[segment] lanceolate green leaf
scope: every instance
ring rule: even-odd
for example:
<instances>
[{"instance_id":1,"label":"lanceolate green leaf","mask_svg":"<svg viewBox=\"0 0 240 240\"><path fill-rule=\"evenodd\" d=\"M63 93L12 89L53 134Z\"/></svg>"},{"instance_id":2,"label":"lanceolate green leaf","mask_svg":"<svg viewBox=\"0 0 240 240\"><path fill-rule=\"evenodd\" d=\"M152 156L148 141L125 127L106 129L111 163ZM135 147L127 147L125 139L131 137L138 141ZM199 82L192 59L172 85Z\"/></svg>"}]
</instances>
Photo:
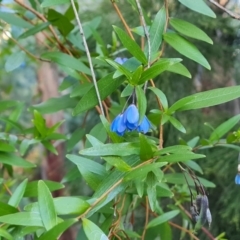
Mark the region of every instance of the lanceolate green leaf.
<instances>
[{"instance_id":1,"label":"lanceolate green leaf","mask_svg":"<svg viewBox=\"0 0 240 240\"><path fill-rule=\"evenodd\" d=\"M209 139L210 141L214 141L219 139L225 134L233 128L240 120L240 114L237 115L231 118L217 127L212 133Z\"/></svg>"},{"instance_id":2,"label":"lanceolate green leaf","mask_svg":"<svg viewBox=\"0 0 240 240\"><path fill-rule=\"evenodd\" d=\"M144 92L141 86L136 86L136 93L138 105L139 115L139 123L141 123L146 113L147 103L146 97Z\"/></svg>"},{"instance_id":3,"label":"lanceolate green leaf","mask_svg":"<svg viewBox=\"0 0 240 240\"><path fill-rule=\"evenodd\" d=\"M48 59L56 63L70 68L86 74L91 75L90 69L79 59L73 57L64 53L58 52L47 52L43 54L40 56L44 59Z\"/></svg>"},{"instance_id":4,"label":"lanceolate green leaf","mask_svg":"<svg viewBox=\"0 0 240 240\"><path fill-rule=\"evenodd\" d=\"M13 240L13 237L7 232L9 231L4 230L6 229L0 228L0 236L3 237L8 240Z\"/></svg>"},{"instance_id":5,"label":"lanceolate green leaf","mask_svg":"<svg viewBox=\"0 0 240 240\"><path fill-rule=\"evenodd\" d=\"M145 55L137 43L133 40L121 29L115 26L113 26L114 30L117 34L123 45L132 55L142 63L146 64L147 62L146 56Z\"/></svg>"},{"instance_id":6,"label":"lanceolate green leaf","mask_svg":"<svg viewBox=\"0 0 240 240\"><path fill-rule=\"evenodd\" d=\"M186 21L179 19L174 18L170 18L170 23L173 28L180 33L189 37L204 41L208 43L213 44L213 42L210 38L206 33L196 26Z\"/></svg>"},{"instance_id":7,"label":"lanceolate green leaf","mask_svg":"<svg viewBox=\"0 0 240 240\"><path fill-rule=\"evenodd\" d=\"M177 51L183 55L193 60L210 70L211 68L208 62L204 56L202 54L196 47L196 46L189 42L185 39L177 34L173 32L169 32L164 34L164 40L170 45Z\"/></svg>"},{"instance_id":8,"label":"lanceolate green leaf","mask_svg":"<svg viewBox=\"0 0 240 240\"><path fill-rule=\"evenodd\" d=\"M168 221L178 215L181 212L178 210L174 210L163 214L156 218L152 220L148 223L147 228L155 227L156 226Z\"/></svg>"},{"instance_id":9,"label":"lanceolate green leaf","mask_svg":"<svg viewBox=\"0 0 240 240\"><path fill-rule=\"evenodd\" d=\"M108 96L114 91L123 83L124 79L124 78L113 79L113 74L111 73L99 80L97 84L98 84L98 88L100 93L100 96L102 100L106 98ZM73 115L77 115L97 105L98 103L98 101L95 89L93 86L82 98L77 105L73 111Z\"/></svg>"},{"instance_id":10,"label":"lanceolate green leaf","mask_svg":"<svg viewBox=\"0 0 240 240\"><path fill-rule=\"evenodd\" d=\"M165 111L166 110L168 109L168 102L166 97L164 93L159 89L155 87L151 87L147 88L150 89L159 99Z\"/></svg>"},{"instance_id":11,"label":"lanceolate green leaf","mask_svg":"<svg viewBox=\"0 0 240 240\"><path fill-rule=\"evenodd\" d=\"M55 226L51 229L42 235L40 237L38 240L46 240L55 239L59 239L59 238L62 234L64 232L75 223L79 220L76 219L71 219L67 220L63 222L62 222Z\"/></svg>"},{"instance_id":12,"label":"lanceolate green leaf","mask_svg":"<svg viewBox=\"0 0 240 240\"><path fill-rule=\"evenodd\" d=\"M192 10L197 12L208 16L214 18L216 18L216 15L215 14L207 4L202 0L194 0L196 1L188 0L179 0L179 2L180 2L187 7Z\"/></svg>"},{"instance_id":13,"label":"lanceolate green leaf","mask_svg":"<svg viewBox=\"0 0 240 240\"><path fill-rule=\"evenodd\" d=\"M18 209L14 207L11 206L11 205L1 202L0 203L0 216L6 215L18 212Z\"/></svg>"},{"instance_id":14,"label":"lanceolate green leaf","mask_svg":"<svg viewBox=\"0 0 240 240\"><path fill-rule=\"evenodd\" d=\"M21 184L19 184L15 191L13 193L8 202L8 204L14 207L17 207L23 196L26 188L27 182L29 180L25 179Z\"/></svg>"},{"instance_id":15,"label":"lanceolate green leaf","mask_svg":"<svg viewBox=\"0 0 240 240\"><path fill-rule=\"evenodd\" d=\"M186 133L186 129L184 127L181 123L182 122L179 122L176 118L169 116L169 120L173 126L181 132L184 133Z\"/></svg>"},{"instance_id":16,"label":"lanceolate green leaf","mask_svg":"<svg viewBox=\"0 0 240 240\"><path fill-rule=\"evenodd\" d=\"M186 152L185 154L183 153L177 153L169 155L163 156L159 158L159 161L163 162L167 162L172 163L177 162L186 161L194 159L205 158L205 155L199 154L195 154L191 152Z\"/></svg>"},{"instance_id":17,"label":"lanceolate green leaf","mask_svg":"<svg viewBox=\"0 0 240 240\"><path fill-rule=\"evenodd\" d=\"M25 54L23 52L19 51L14 53L8 57L6 62L5 63L5 70L8 72L12 71L19 67L20 67L20 66L24 61Z\"/></svg>"},{"instance_id":18,"label":"lanceolate green leaf","mask_svg":"<svg viewBox=\"0 0 240 240\"><path fill-rule=\"evenodd\" d=\"M38 183L38 196L39 210L44 227L48 230L54 227L57 223L57 216L55 208L51 194L50 190L48 188L45 183L41 180Z\"/></svg>"},{"instance_id":19,"label":"lanceolate green leaf","mask_svg":"<svg viewBox=\"0 0 240 240\"><path fill-rule=\"evenodd\" d=\"M152 55L157 52L162 42L163 34L166 23L166 11L164 7L162 7L158 12L155 17L149 31L150 42L151 48L151 55Z\"/></svg>"},{"instance_id":20,"label":"lanceolate green leaf","mask_svg":"<svg viewBox=\"0 0 240 240\"><path fill-rule=\"evenodd\" d=\"M213 106L227 102L235 99L240 97L240 86L231 86L233 87L228 87L211 90L199 93L194 94L190 96L180 99L169 108L169 112L180 111L195 109L203 108Z\"/></svg>"},{"instance_id":21,"label":"lanceolate green leaf","mask_svg":"<svg viewBox=\"0 0 240 240\"><path fill-rule=\"evenodd\" d=\"M83 220L82 218L83 224L83 228L85 233L88 238L88 239L95 240L108 240L108 238L100 228L95 224L89 220L85 218Z\"/></svg>"},{"instance_id":22,"label":"lanceolate green leaf","mask_svg":"<svg viewBox=\"0 0 240 240\"><path fill-rule=\"evenodd\" d=\"M4 12L1 11L0 14L0 19L1 19L7 23L11 25L17 26L23 28L31 28L32 26L31 24L23 19L12 13Z\"/></svg>"},{"instance_id":23,"label":"lanceolate green leaf","mask_svg":"<svg viewBox=\"0 0 240 240\"><path fill-rule=\"evenodd\" d=\"M189 78L193 77L191 75L191 74L185 66L181 63L177 63L168 67L167 71L182 75Z\"/></svg>"},{"instance_id":24,"label":"lanceolate green leaf","mask_svg":"<svg viewBox=\"0 0 240 240\"><path fill-rule=\"evenodd\" d=\"M60 5L68 3L70 3L70 0L44 0L41 5L42 8L47 7L55 6L56 5Z\"/></svg>"},{"instance_id":25,"label":"lanceolate green leaf","mask_svg":"<svg viewBox=\"0 0 240 240\"><path fill-rule=\"evenodd\" d=\"M117 143L115 144L107 144L90 148L84 149L79 152L81 155L92 156L107 156L111 155L122 156L126 156L135 154L139 154L139 145L134 143Z\"/></svg>"}]
</instances>

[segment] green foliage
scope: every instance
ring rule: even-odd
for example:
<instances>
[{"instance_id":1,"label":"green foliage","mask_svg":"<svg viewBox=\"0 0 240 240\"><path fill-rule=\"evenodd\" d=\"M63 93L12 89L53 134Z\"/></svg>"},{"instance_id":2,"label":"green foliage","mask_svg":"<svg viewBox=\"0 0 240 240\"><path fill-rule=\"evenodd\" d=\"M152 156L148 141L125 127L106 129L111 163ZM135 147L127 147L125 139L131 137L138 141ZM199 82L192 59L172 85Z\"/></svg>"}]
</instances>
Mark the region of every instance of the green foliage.
<instances>
[{"instance_id":1,"label":"green foliage","mask_svg":"<svg viewBox=\"0 0 240 240\"><path fill-rule=\"evenodd\" d=\"M103 18L93 17L88 23L79 12L78 4L67 0L44 0L39 7L31 0L31 8L21 4L21 8L17 7L18 1L12 3L13 13L0 12L7 47L0 56L6 61L2 69L8 74L17 74L29 63L41 71L40 61L57 64L56 73L64 79L59 86L52 85L42 86L41 74L37 70L44 101L38 101L39 96L29 103L11 94L11 87L14 91L18 88L10 82L10 90L1 81L0 108L0 154L2 191L0 197L0 237L6 239L59 239L69 228L80 229L77 239L167 239L180 238L170 225L182 229L181 236L182 240L188 233L192 239L193 229L200 229L206 221L204 206L199 207L196 196L200 195L207 200L207 188L215 188L218 183L207 180L208 176L198 177L195 172L203 175L214 170L206 169L203 159L211 156L211 149L218 147L225 147L239 152L240 132L234 129L239 122L240 115L231 116L215 128L204 137L199 126L189 127L191 120L185 111L190 110L203 109L235 100L240 97L240 86L234 86L218 88L191 94L181 91L181 77L197 78L193 70L196 63L210 70L207 52L201 43L214 43L201 25L187 19L172 18L182 5L194 11L215 19L215 14L203 0L180 0L175 4L169 6L165 3L155 14L148 10L150 4L144 2L141 11L136 1L130 0L126 4L134 19L130 27L123 21L125 29L115 26L105 28L112 33L111 40L102 29ZM42 180L43 176L34 174L32 168L38 167L48 177L66 167L66 174L54 181ZM190 211L189 206L199 208L196 214L200 219L195 226L184 213ZM173 73L179 74L174 76L174 92L170 93L163 86L171 84L167 77ZM118 2L112 2L121 20L125 14L119 13ZM39 156L31 160L31 155L37 148L40 152ZM59 112L60 120L54 121L51 114ZM185 133L192 135L192 139L188 141L183 140ZM39 33L45 37L35 43ZM54 87L63 94L56 97ZM50 83L53 75L44 75ZM137 22L140 13L145 21ZM63 166L57 161L67 158ZM173 47L178 53L170 51L168 47ZM153 109L153 96L155 101L157 109ZM188 59L178 58L179 53ZM59 196L63 189L66 196ZM170 25L176 32L167 29ZM22 51L12 46L16 44ZM188 79L187 85L193 85ZM210 209L214 203L209 202ZM146 212L144 218L141 212ZM42 164L46 156L47 160Z\"/></svg>"}]
</instances>

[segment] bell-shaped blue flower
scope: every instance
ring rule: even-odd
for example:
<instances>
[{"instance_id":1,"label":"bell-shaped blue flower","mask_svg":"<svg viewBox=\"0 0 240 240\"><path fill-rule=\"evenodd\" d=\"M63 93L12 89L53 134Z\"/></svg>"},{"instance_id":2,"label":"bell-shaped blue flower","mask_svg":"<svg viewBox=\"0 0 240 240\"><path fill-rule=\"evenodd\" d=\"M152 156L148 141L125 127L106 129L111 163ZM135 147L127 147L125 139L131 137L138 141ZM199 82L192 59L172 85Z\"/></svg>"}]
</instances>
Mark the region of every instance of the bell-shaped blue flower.
<instances>
[{"instance_id":1,"label":"bell-shaped blue flower","mask_svg":"<svg viewBox=\"0 0 240 240\"><path fill-rule=\"evenodd\" d=\"M151 123L150 122L146 116L145 115L140 125L138 126L137 131L140 132L144 133L145 134L148 132L151 127Z\"/></svg>"},{"instance_id":2,"label":"bell-shaped blue flower","mask_svg":"<svg viewBox=\"0 0 240 240\"><path fill-rule=\"evenodd\" d=\"M111 131L115 132L119 135L121 136L125 133L126 129L126 126L124 122L123 114L119 114L113 121L111 125Z\"/></svg>"},{"instance_id":3,"label":"bell-shaped blue flower","mask_svg":"<svg viewBox=\"0 0 240 240\"><path fill-rule=\"evenodd\" d=\"M235 178L235 183L238 185L240 185L240 174L238 173Z\"/></svg>"},{"instance_id":4,"label":"bell-shaped blue flower","mask_svg":"<svg viewBox=\"0 0 240 240\"><path fill-rule=\"evenodd\" d=\"M129 58L125 58L117 57L117 59L116 57L114 61L122 65L123 63L124 65L124 61L125 63L128 59Z\"/></svg>"},{"instance_id":5,"label":"bell-shaped blue flower","mask_svg":"<svg viewBox=\"0 0 240 240\"><path fill-rule=\"evenodd\" d=\"M124 117L124 121L128 130L132 131L133 130L137 128L139 119L139 113L137 107L133 104L131 104L126 110L123 115Z\"/></svg>"}]
</instances>

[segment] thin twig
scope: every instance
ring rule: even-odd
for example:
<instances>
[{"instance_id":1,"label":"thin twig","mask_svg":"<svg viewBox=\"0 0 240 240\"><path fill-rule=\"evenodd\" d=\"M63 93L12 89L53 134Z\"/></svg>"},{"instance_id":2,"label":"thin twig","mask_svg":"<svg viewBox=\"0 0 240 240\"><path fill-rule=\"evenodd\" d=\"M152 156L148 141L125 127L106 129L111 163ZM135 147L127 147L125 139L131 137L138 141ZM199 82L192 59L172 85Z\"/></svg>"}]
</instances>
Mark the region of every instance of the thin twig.
<instances>
[{"instance_id":1,"label":"thin twig","mask_svg":"<svg viewBox=\"0 0 240 240\"><path fill-rule=\"evenodd\" d=\"M30 57L37 60L48 62L50 62L49 60L43 59L39 57L36 56L30 52L21 45L19 44L17 40L12 37L3 30L2 30L5 35L11 40L23 51Z\"/></svg>"},{"instance_id":2,"label":"thin twig","mask_svg":"<svg viewBox=\"0 0 240 240\"><path fill-rule=\"evenodd\" d=\"M225 12L233 18L239 20L240 20L240 16L236 14L224 7L220 4L217 2L213 0L208 0L208 1Z\"/></svg>"},{"instance_id":3,"label":"thin twig","mask_svg":"<svg viewBox=\"0 0 240 240\"><path fill-rule=\"evenodd\" d=\"M134 40L133 34L132 33L125 20L121 13L121 12L118 7L114 0L111 0L111 2L118 15L124 26L129 36Z\"/></svg>"},{"instance_id":4,"label":"thin twig","mask_svg":"<svg viewBox=\"0 0 240 240\"><path fill-rule=\"evenodd\" d=\"M146 206L145 217L145 222L144 229L142 234L142 238L140 239L144 240L145 239L145 235L147 230L147 227L149 219L149 205L148 196L146 196L146 201L145 199L146 203L145 202Z\"/></svg>"},{"instance_id":5,"label":"thin twig","mask_svg":"<svg viewBox=\"0 0 240 240\"><path fill-rule=\"evenodd\" d=\"M82 25L79 17L78 14L75 4L74 0L71 0L71 4L76 18L80 33L80 34L82 37L83 42L84 46L87 56L90 68L95 89L99 104L101 110L101 114L104 116L105 116L103 107L99 91L97 84L97 82L95 74L93 67L93 63L92 62L91 57L88 46L84 33Z\"/></svg>"}]
</instances>

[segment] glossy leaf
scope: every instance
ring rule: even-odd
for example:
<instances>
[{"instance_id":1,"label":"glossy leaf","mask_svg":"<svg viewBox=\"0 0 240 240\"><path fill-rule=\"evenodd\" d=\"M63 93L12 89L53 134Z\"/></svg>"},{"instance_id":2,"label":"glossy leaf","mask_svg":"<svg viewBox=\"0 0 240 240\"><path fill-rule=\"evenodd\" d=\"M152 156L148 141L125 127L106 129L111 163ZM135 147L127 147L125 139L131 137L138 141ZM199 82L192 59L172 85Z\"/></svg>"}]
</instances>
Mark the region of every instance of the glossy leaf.
<instances>
[{"instance_id":1,"label":"glossy leaf","mask_svg":"<svg viewBox=\"0 0 240 240\"><path fill-rule=\"evenodd\" d=\"M157 96L161 103L165 111L166 110L168 109L168 102L165 94L159 89L155 87L148 87L148 89L149 89Z\"/></svg>"},{"instance_id":2,"label":"glossy leaf","mask_svg":"<svg viewBox=\"0 0 240 240\"><path fill-rule=\"evenodd\" d=\"M204 56L202 54L196 47L196 46L189 42L185 39L179 35L173 32L169 32L164 34L164 40L177 51L181 54L187 57L200 64L206 68L210 70L211 68L208 62Z\"/></svg>"},{"instance_id":3,"label":"glossy leaf","mask_svg":"<svg viewBox=\"0 0 240 240\"><path fill-rule=\"evenodd\" d=\"M100 228L95 224L89 220L85 218L82 219L83 224L83 228L85 233L88 238L88 239L95 240L108 240L108 238Z\"/></svg>"},{"instance_id":4,"label":"glossy leaf","mask_svg":"<svg viewBox=\"0 0 240 240\"><path fill-rule=\"evenodd\" d=\"M176 162L186 161L194 159L204 158L207 156L200 154L196 154L189 152L184 153L186 154L182 153L177 153L169 155L163 156L160 157L158 161L167 162L173 163Z\"/></svg>"},{"instance_id":5,"label":"glossy leaf","mask_svg":"<svg viewBox=\"0 0 240 240\"><path fill-rule=\"evenodd\" d=\"M139 147L137 144L131 143L118 143L114 144L106 144L102 146L98 146L85 149L84 149L79 152L81 155L92 156L107 156L111 155L122 156L126 156L135 154L139 154Z\"/></svg>"},{"instance_id":6,"label":"glossy leaf","mask_svg":"<svg viewBox=\"0 0 240 240\"><path fill-rule=\"evenodd\" d=\"M183 133L186 133L186 129L184 127L181 123L182 122L179 122L176 118L169 116L169 120L174 127L178 130Z\"/></svg>"},{"instance_id":7,"label":"glossy leaf","mask_svg":"<svg viewBox=\"0 0 240 240\"><path fill-rule=\"evenodd\" d=\"M116 167L119 171L121 171L125 172L131 170L131 168L121 157L113 156L109 156L105 157L102 157L102 159L106 161L106 162L112 166Z\"/></svg>"},{"instance_id":8,"label":"glossy leaf","mask_svg":"<svg viewBox=\"0 0 240 240\"><path fill-rule=\"evenodd\" d=\"M161 73L167 70L168 70L169 66L173 65L181 61L183 59L177 58L172 58L167 59L161 59L157 62L154 64L148 69L143 72L139 81L138 84L142 84L146 81L152 79L156 77Z\"/></svg>"},{"instance_id":9,"label":"glossy leaf","mask_svg":"<svg viewBox=\"0 0 240 240\"><path fill-rule=\"evenodd\" d=\"M171 72L182 75L183 76L190 78L192 77L191 74L185 66L181 63L176 63L176 64L169 66L167 70L169 72Z\"/></svg>"},{"instance_id":10,"label":"glossy leaf","mask_svg":"<svg viewBox=\"0 0 240 240\"><path fill-rule=\"evenodd\" d=\"M43 223L41 217L39 213L31 212L17 212L19 213L10 214L3 216L0 217L0 222L12 225L25 226L34 226L43 227Z\"/></svg>"},{"instance_id":11,"label":"glossy leaf","mask_svg":"<svg viewBox=\"0 0 240 240\"><path fill-rule=\"evenodd\" d=\"M47 52L43 54L40 56L44 59L47 59L52 61L56 63L70 68L86 74L91 75L90 69L79 59L73 57L64 53L58 52Z\"/></svg>"},{"instance_id":12,"label":"glossy leaf","mask_svg":"<svg viewBox=\"0 0 240 240\"><path fill-rule=\"evenodd\" d=\"M38 181L33 181L28 183L26 188L25 190L24 197L37 197L38 195ZM48 181L50 180L44 180L45 185L47 186L50 191L54 191L64 188L64 185L58 182Z\"/></svg>"},{"instance_id":13,"label":"glossy leaf","mask_svg":"<svg viewBox=\"0 0 240 240\"><path fill-rule=\"evenodd\" d=\"M163 149L157 151L157 153L156 151L154 155L156 156L158 155L162 155L170 153L183 153L191 151L193 149L189 146L183 145L174 145L176 146L171 146L163 148Z\"/></svg>"},{"instance_id":14,"label":"glossy leaf","mask_svg":"<svg viewBox=\"0 0 240 240\"><path fill-rule=\"evenodd\" d=\"M113 79L113 75L112 73L107 75L98 81L98 87L100 94L100 96L102 100L104 99L117 89L123 82L124 80L124 78ZM75 115L75 116L83 112L88 110L88 109L92 108L98 104L98 100L96 94L95 88L93 86L88 92L88 93L84 95L77 105L73 111L73 115Z\"/></svg>"},{"instance_id":15,"label":"glossy leaf","mask_svg":"<svg viewBox=\"0 0 240 240\"><path fill-rule=\"evenodd\" d=\"M20 52L16 52L12 54L8 57L6 62L5 63L5 68L6 72L8 72L12 71L21 66L22 63L24 63L25 55L23 52L19 51ZM1 15L1 11L0 13Z\"/></svg>"},{"instance_id":16,"label":"glossy leaf","mask_svg":"<svg viewBox=\"0 0 240 240\"><path fill-rule=\"evenodd\" d=\"M207 107L213 106L227 102L235 99L239 97L240 97L240 86L231 86L233 87L228 87L211 90L199 93L194 94L179 100L176 102L170 107L168 112L181 111L193 109L197 109Z\"/></svg>"},{"instance_id":17,"label":"glossy leaf","mask_svg":"<svg viewBox=\"0 0 240 240\"><path fill-rule=\"evenodd\" d=\"M194 161L188 160L190 161L186 161L183 163L195 171L199 172L199 173L203 174L203 171L201 167Z\"/></svg>"},{"instance_id":18,"label":"glossy leaf","mask_svg":"<svg viewBox=\"0 0 240 240\"><path fill-rule=\"evenodd\" d=\"M216 15L215 14L207 4L202 0L198 0L194 1L190 0L179 0L179 2L180 2L187 7L192 10L205 15L213 18L216 18Z\"/></svg>"},{"instance_id":19,"label":"glossy leaf","mask_svg":"<svg viewBox=\"0 0 240 240\"><path fill-rule=\"evenodd\" d=\"M31 24L23 19L12 13L5 12L1 11L0 14L0 19L1 19L11 25L12 25L23 28L31 28L32 26Z\"/></svg>"},{"instance_id":20,"label":"glossy leaf","mask_svg":"<svg viewBox=\"0 0 240 240\"><path fill-rule=\"evenodd\" d=\"M220 138L231 130L240 120L240 114L237 115L231 118L217 127L212 133L210 136L209 140L211 141L215 141L220 139Z\"/></svg>"},{"instance_id":21,"label":"glossy leaf","mask_svg":"<svg viewBox=\"0 0 240 240\"><path fill-rule=\"evenodd\" d=\"M123 74L129 79L130 79L132 75L130 71L127 70L129 69L127 69L121 64L117 63L117 62L110 59L106 59L105 61L110 65L116 69L118 71ZM113 77L114 79L114 76Z\"/></svg>"},{"instance_id":22,"label":"glossy leaf","mask_svg":"<svg viewBox=\"0 0 240 240\"><path fill-rule=\"evenodd\" d=\"M150 42L151 48L151 55L155 54L158 50L162 42L164 29L166 24L166 11L164 7L162 7L158 12L155 17L149 31Z\"/></svg>"},{"instance_id":23,"label":"glossy leaf","mask_svg":"<svg viewBox=\"0 0 240 240\"><path fill-rule=\"evenodd\" d=\"M68 219L70 220L65 220L65 221L58 224L48 231L46 233L42 234L38 240L46 240L55 239L59 239L59 238L63 233L64 232L79 220L75 219Z\"/></svg>"},{"instance_id":24,"label":"glossy leaf","mask_svg":"<svg viewBox=\"0 0 240 240\"><path fill-rule=\"evenodd\" d=\"M21 34L18 38L21 39L27 38L27 37L35 35L37 33L42 31L47 28L50 24L49 22L45 22L43 23L42 23L31 28L25 32Z\"/></svg>"},{"instance_id":25,"label":"glossy leaf","mask_svg":"<svg viewBox=\"0 0 240 240\"><path fill-rule=\"evenodd\" d=\"M114 30L117 34L124 47L138 60L142 63L146 64L147 62L146 56L145 55L138 44L133 40L121 29L115 26L113 26Z\"/></svg>"},{"instance_id":26,"label":"glossy leaf","mask_svg":"<svg viewBox=\"0 0 240 240\"><path fill-rule=\"evenodd\" d=\"M139 114L139 123L141 123L146 113L147 105L147 100L144 92L141 86L136 86L136 93L138 106Z\"/></svg>"},{"instance_id":27,"label":"glossy leaf","mask_svg":"<svg viewBox=\"0 0 240 240\"><path fill-rule=\"evenodd\" d=\"M51 193L46 184L41 180L38 183L38 196L39 210L43 224L46 229L47 230L52 229L57 223L57 216Z\"/></svg>"},{"instance_id":28,"label":"glossy leaf","mask_svg":"<svg viewBox=\"0 0 240 240\"><path fill-rule=\"evenodd\" d=\"M153 156L153 152L152 147L148 140L146 136L142 134L139 134L140 146L140 159L144 161L147 160L151 159Z\"/></svg>"},{"instance_id":29,"label":"glossy leaf","mask_svg":"<svg viewBox=\"0 0 240 240\"><path fill-rule=\"evenodd\" d=\"M71 99L73 97L81 97L85 95L93 86L93 84L91 83L86 83L82 84L79 85L78 83L76 86L74 86L70 95Z\"/></svg>"},{"instance_id":30,"label":"glossy leaf","mask_svg":"<svg viewBox=\"0 0 240 240\"><path fill-rule=\"evenodd\" d=\"M170 24L174 29L180 33L189 37L204 41L208 43L213 44L213 42L206 33L196 26L186 21L179 19L174 18L170 18Z\"/></svg>"},{"instance_id":31,"label":"glossy leaf","mask_svg":"<svg viewBox=\"0 0 240 240\"><path fill-rule=\"evenodd\" d=\"M22 158L10 153L6 153L0 152L0 162L8 165L21 167L24 168L31 168L36 167L36 165L27 161L26 161L23 159Z\"/></svg>"},{"instance_id":32,"label":"glossy leaf","mask_svg":"<svg viewBox=\"0 0 240 240\"><path fill-rule=\"evenodd\" d=\"M18 212L18 209L14 207L11 206L11 205L1 202L0 203L0 216L6 215Z\"/></svg>"},{"instance_id":33,"label":"glossy leaf","mask_svg":"<svg viewBox=\"0 0 240 240\"><path fill-rule=\"evenodd\" d=\"M178 210L174 210L166 213L164 213L158 217L157 217L149 222L147 226L147 228L151 228L159 225L168 221L178 215L181 212Z\"/></svg>"},{"instance_id":34,"label":"glossy leaf","mask_svg":"<svg viewBox=\"0 0 240 240\"><path fill-rule=\"evenodd\" d=\"M27 184L28 180L26 179L21 183L20 183L13 193L8 202L8 204L14 207L17 207L19 204L24 194Z\"/></svg>"},{"instance_id":35,"label":"glossy leaf","mask_svg":"<svg viewBox=\"0 0 240 240\"><path fill-rule=\"evenodd\" d=\"M156 182L157 184L156 178L153 172L149 172L146 179L147 188L147 192L150 208L153 211L155 211L157 199L156 188Z\"/></svg>"}]
</instances>

